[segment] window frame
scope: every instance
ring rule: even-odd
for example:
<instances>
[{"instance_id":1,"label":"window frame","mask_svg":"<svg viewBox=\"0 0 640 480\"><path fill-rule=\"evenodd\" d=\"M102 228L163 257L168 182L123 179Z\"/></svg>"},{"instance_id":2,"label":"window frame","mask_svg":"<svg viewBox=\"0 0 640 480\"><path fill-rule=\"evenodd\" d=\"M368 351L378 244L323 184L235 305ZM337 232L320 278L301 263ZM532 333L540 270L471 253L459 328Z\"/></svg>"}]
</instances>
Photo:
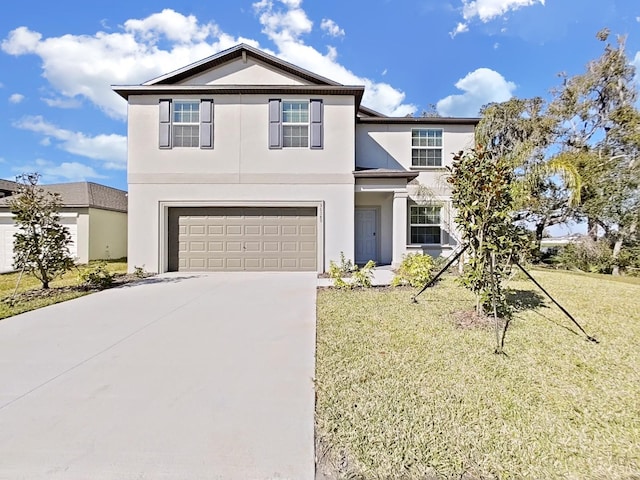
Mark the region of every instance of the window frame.
<instances>
[{"instance_id":1,"label":"window frame","mask_svg":"<svg viewBox=\"0 0 640 480\"><path fill-rule=\"evenodd\" d=\"M281 106L280 117L282 129L282 148L291 149L308 149L310 145L310 127L311 113L310 100L302 99L281 99ZM306 105L306 122L299 122L285 121L285 113L286 115L285 106L287 104L302 104ZM287 136L286 133L287 127L294 128L306 128L306 144L304 145L286 145L286 140ZM302 135L294 137L292 136L288 138L298 138L300 139L305 138ZM293 111L292 114L298 114L302 111Z\"/></svg>"},{"instance_id":2,"label":"window frame","mask_svg":"<svg viewBox=\"0 0 640 480\"><path fill-rule=\"evenodd\" d=\"M172 148L200 148L200 110L201 100L187 99L175 99L172 101L171 116L171 123L172 127L171 138L171 144ZM176 145L176 139L177 127L196 127L197 131L195 137L192 135L188 136L191 140L196 139L196 145ZM188 111L188 115L192 118L190 122L176 121L176 115L185 115L186 112L177 109L177 105L186 105L188 104L195 105L196 109ZM197 116L197 121L193 121L194 112ZM181 137L184 141L184 136Z\"/></svg>"},{"instance_id":3,"label":"window frame","mask_svg":"<svg viewBox=\"0 0 640 480\"><path fill-rule=\"evenodd\" d=\"M443 146L444 128L411 128L411 168L425 170L443 168ZM428 132L425 137L426 145L414 145L414 133L419 131L432 132L438 132L440 135L432 138L439 140L439 145L429 145L430 136L429 138ZM422 152L425 151L425 161L426 165L414 165L414 152ZM429 152L440 152L439 165L429 165Z\"/></svg>"},{"instance_id":4,"label":"window frame","mask_svg":"<svg viewBox=\"0 0 640 480\"><path fill-rule=\"evenodd\" d=\"M443 206L438 204L420 205L414 204L409 206L408 216L409 236L409 245L443 245L442 238L443 240L443 231L442 218ZM437 227L439 230L438 237L438 241L433 243L425 242L413 242L413 227L423 227L432 228ZM434 213L426 213L423 215L427 218L437 215L438 223L414 223L413 221L414 217L413 211L418 208L434 209Z\"/></svg>"}]
</instances>

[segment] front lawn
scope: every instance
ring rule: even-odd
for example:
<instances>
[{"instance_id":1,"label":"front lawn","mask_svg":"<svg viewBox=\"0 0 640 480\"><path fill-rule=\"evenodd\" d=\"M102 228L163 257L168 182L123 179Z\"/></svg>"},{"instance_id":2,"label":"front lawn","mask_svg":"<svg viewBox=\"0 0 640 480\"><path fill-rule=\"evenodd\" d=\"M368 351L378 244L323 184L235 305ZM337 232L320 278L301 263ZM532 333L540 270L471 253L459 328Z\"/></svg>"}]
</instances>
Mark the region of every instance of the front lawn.
<instances>
[{"instance_id":1,"label":"front lawn","mask_svg":"<svg viewBox=\"0 0 640 480\"><path fill-rule=\"evenodd\" d=\"M374 289L363 291L320 290L318 294L317 361L316 383L317 395L316 418L321 468L339 478L387 479L461 478L466 479L640 479L640 286L558 272L536 271L534 275L600 344L594 344L575 334L578 329L527 280L511 281L515 299L522 309L508 331L505 356L493 355L494 337L491 327L460 325L458 312L472 310L474 302L470 294L449 277L425 292L414 305L409 299L415 290Z\"/></svg>"},{"instance_id":2,"label":"front lawn","mask_svg":"<svg viewBox=\"0 0 640 480\"><path fill-rule=\"evenodd\" d=\"M79 282L78 275L80 270L87 267L82 265L68 272L61 277L51 282L49 291L42 291L40 282L31 275L23 275L19 283L16 297L12 300L20 276L19 273L12 273L0 274L0 319L5 318L32 310L78 297L91 293L91 291L79 288ZM109 272L121 275L127 274L127 260L106 261L106 268ZM91 262L90 266L95 265L100 262Z\"/></svg>"}]
</instances>

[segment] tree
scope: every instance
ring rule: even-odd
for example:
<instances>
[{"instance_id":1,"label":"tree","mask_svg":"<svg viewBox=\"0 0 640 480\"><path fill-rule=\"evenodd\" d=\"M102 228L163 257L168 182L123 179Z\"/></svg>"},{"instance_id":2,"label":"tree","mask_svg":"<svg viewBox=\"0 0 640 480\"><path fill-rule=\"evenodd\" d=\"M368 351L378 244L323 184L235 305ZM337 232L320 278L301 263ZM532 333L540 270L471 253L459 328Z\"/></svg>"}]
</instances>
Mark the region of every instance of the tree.
<instances>
[{"instance_id":1,"label":"tree","mask_svg":"<svg viewBox=\"0 0 640 480\"><path fill-rule=\"evenodd\" d=\"M575 215L577 219L587 219L589 235L596 239L598 227L602 228L613 249L613 273L618 273L620 265L620 255L625 245L631 245L638 240L637 228L640 217L640 164L638 157L640 150L640 113L636 107L637 93L635 82L635 70L626 54L624 37L617 37L617 46L606 43L603 54L597 59L589 63L584 73L571 77L563 77L563 86L555 90L550 112L563 120L560 142L561 156L574 164L582 179L581 198L580 206ZM609 35L608 28L597 33L599 41L607 42Z\"/></svg>"},{"instance_id":2,"label":"tree","mask_svg":"<svg viewBox=\"0 0 640 480\"><path fill-rule=\"evenodd\" d=\"M68 228L60 223L59 211L62 205L59 194L47 192L38 185L40 175L36 173L20 175L17 179L19 186L16 194L9 199L9 204L19 230L14 236L14 268L33 274L42 284L42 289L48 289L50 281L72 268L74 264L69 251L69 245L72 241Z\"/></svg>"},{"instance_id":3,"label":"tree","mask_svg":"<svg viewBox=\"0 0 640 480\"><path fill-rule=\"evenodd\" d=\"M549 113L547 103L542 99L537 97L530 99L522 99L514 98L502 103L489 104L483 108L481 120L476 131L476 143L496 157L502 158L513 168L514 174L512 185L513 206L515 211L514 220L526 223L534 227L537 249L539 251L543 233L547 227L567 221L572 215L579 198L581 181L577 170L571 162L549 153L556 140L560 119Z\"/></svg>"},{"instance_id":4,"label":"tree","mask_svg":"<svg viewBox=\"0 0 640 480\"><path fill-rule=\"evenodd\" d=\"M513 210L512 185L514 178L513 168L505 156L498 156L480 149L473 149L455 155L448 181L452 186L452 203L456 210L456 222L461 231L463 242L468 248L469 260L462 277L462 283L476 294L476 309L478 314L493 314L496 324L496 353L503 353L504 340L511 313L503 287L503 281L510 269L512 260L523 250L524 239L521 231L513 223Z\"/></svg>"}]
</instances>

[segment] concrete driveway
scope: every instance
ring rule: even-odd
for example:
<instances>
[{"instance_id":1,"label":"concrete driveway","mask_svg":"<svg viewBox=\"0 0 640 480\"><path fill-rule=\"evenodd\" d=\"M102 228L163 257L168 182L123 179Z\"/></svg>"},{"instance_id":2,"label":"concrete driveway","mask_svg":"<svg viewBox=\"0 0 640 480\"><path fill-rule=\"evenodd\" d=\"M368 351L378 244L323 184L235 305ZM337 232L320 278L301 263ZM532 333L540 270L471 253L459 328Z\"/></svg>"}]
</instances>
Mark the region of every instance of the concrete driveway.
<instances>
[{"instance_id":1,"label":"concrete driveway","mask_svg":"<svg viewBox=\"0 0 640 480\"><path fill-rule=\"evenodd\" d=\"M118 479L285 479L306 480L314 477L314 410L315 304L317 280L314 273L234 273L196 276L170 274L148 279L144 283L110 290L0 321L0 479Z\"/></svg>"}]
</instances>

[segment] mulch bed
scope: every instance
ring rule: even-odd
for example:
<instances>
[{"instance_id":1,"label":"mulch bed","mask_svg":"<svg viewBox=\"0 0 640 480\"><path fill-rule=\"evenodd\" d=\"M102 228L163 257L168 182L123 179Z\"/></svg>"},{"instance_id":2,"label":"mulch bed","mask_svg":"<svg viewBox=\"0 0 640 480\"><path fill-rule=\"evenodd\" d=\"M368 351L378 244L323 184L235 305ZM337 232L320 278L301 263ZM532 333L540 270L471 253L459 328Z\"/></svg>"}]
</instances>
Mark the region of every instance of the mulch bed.
<instances>
[{"instance_id":1,"label":"mulch bed","mask_svg":"<svg viewBox=\"0 0 640 480\"><path fill-rule=\"evenodd\" d=\"M494 326L494 318L483 314L479 314L474 310L462 311L452 312L453 322L457 327L462 329L485 328Z\"/></svg>"}]
</instances>

